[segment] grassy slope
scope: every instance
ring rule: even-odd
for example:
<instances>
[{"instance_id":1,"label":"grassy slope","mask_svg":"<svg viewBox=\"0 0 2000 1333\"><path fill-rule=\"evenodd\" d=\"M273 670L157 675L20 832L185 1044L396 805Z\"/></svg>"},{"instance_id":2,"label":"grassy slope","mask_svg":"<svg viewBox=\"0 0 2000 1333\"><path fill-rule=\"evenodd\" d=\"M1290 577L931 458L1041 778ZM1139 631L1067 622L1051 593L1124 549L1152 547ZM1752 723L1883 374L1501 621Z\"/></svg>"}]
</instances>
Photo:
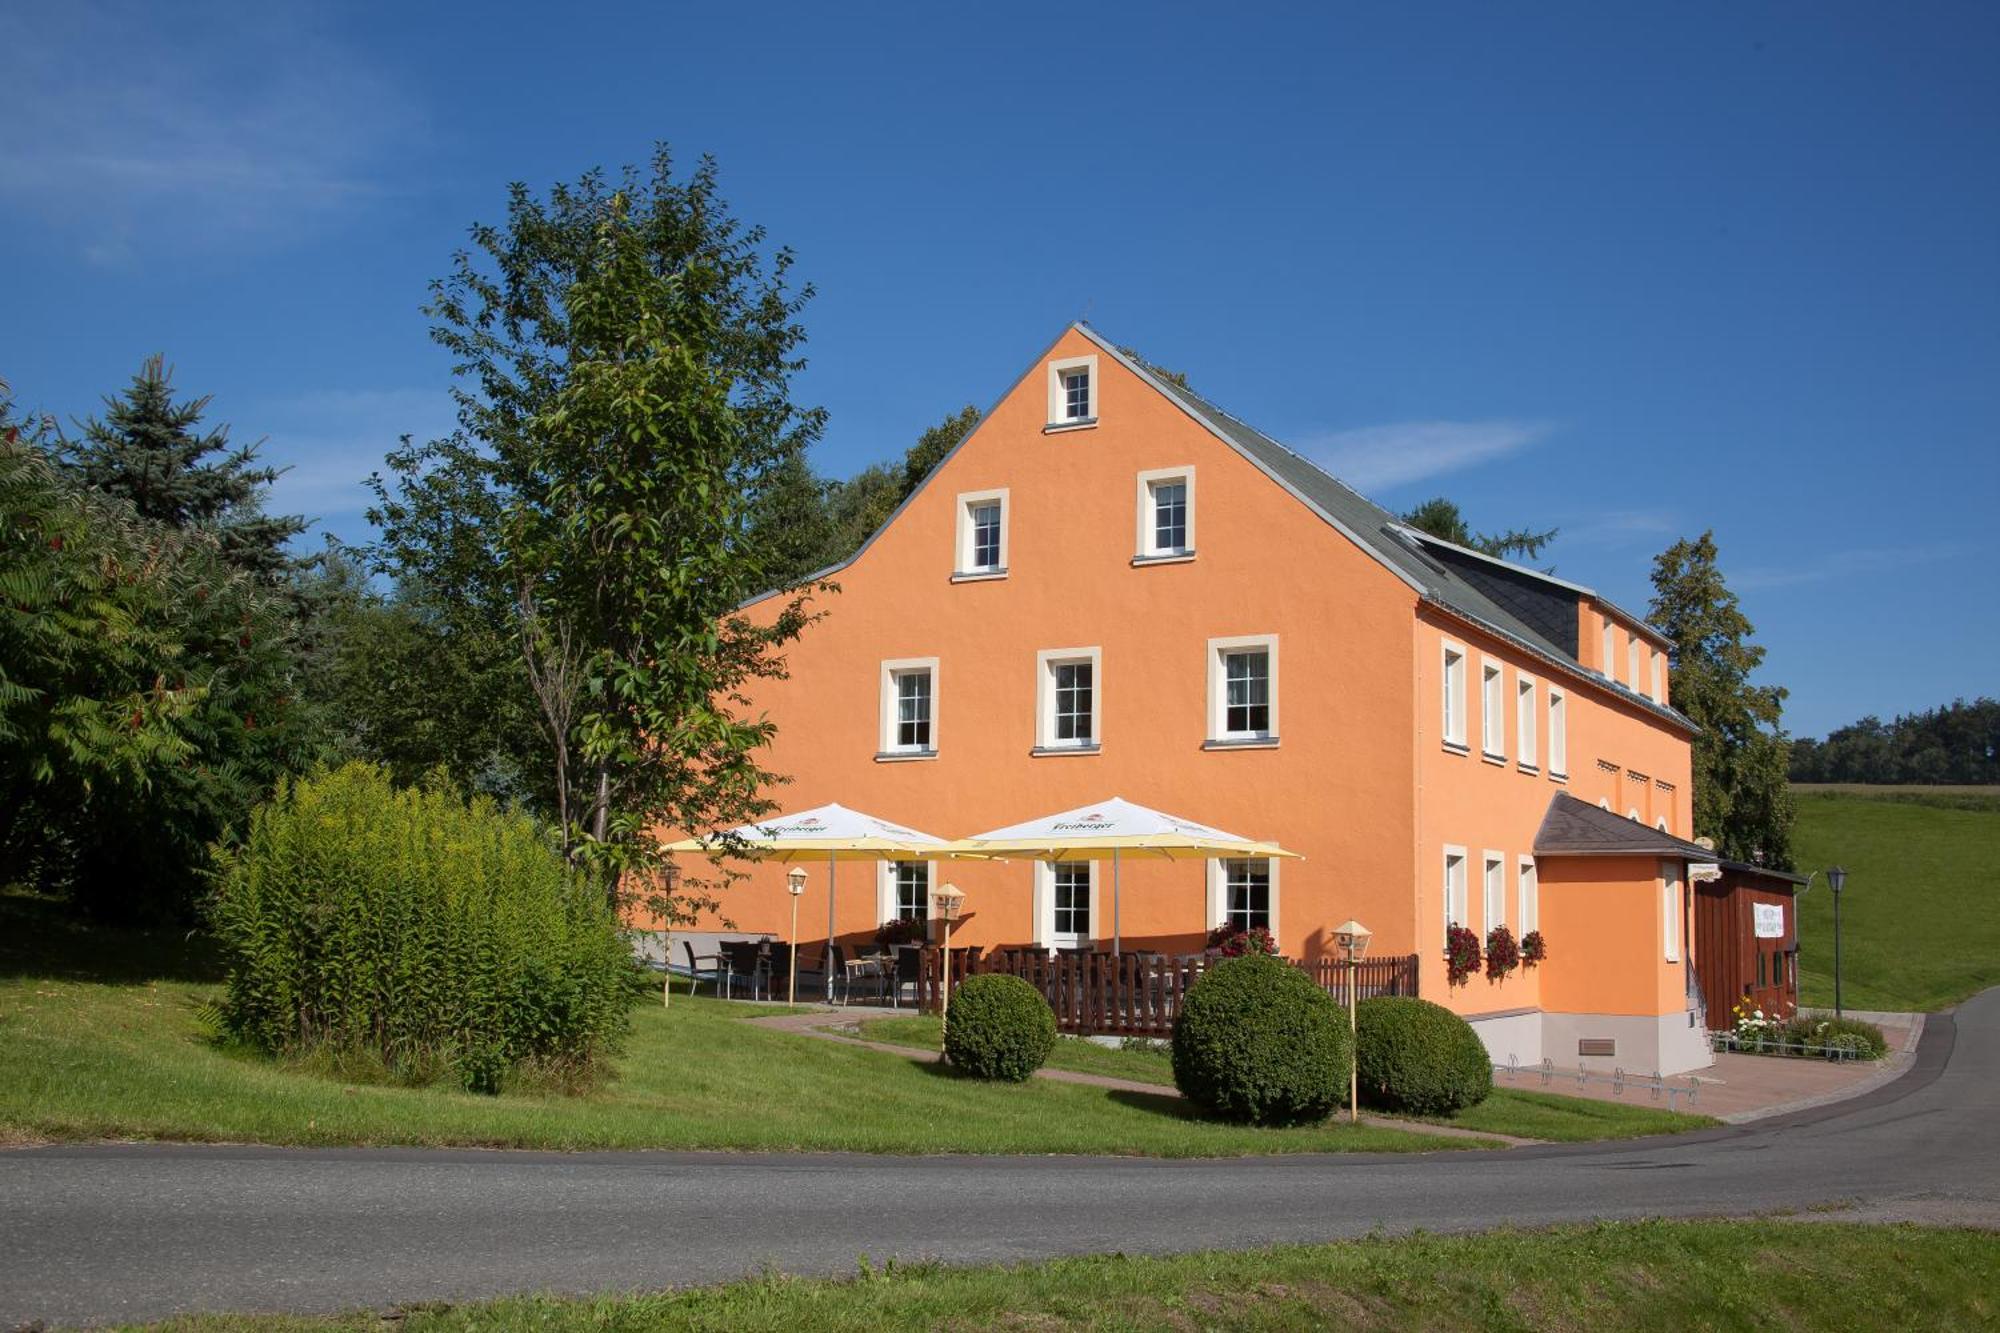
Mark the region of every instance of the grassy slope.
<instances>
[{"instance_id":1,"label":"grassy slope","mask_svg":"<svg viewBox=\"0 0 2000 1333\"><path fill-rule=\"evenodd\" d=\"M1678 1132L1717 1124L1710 1117L1675 1113L1648 1105L1609 1103L1561 1095L1501 1088L1479 1106L1436 1122L1479 1131L1556 1141L1586 1141ZM1048 1062L1049 1067L1105 1075L1172 1087L1171 1061L1164 1051L1149 1049L1112 1049L1088 1042L1060 1039ZM874 1020L863 1024L863 1035L878 1041L935 1049L940 1035L935 1018L910 1017Z\"/></svg>"},{"instance_id":2,"label":"grassy slope","mask_svg":"<svg viewBox=\"0 0 2000 1333\"><path fill-rule=\"evenodd\" d=\"M1798 864L1809 870L1842 863L1850 873L1842 901L1843 999L1851 1009L1939 1009L2000 981L2000 920L1991 903L2000 861L2000 813L1937 807L1915 801L1801 792L1794 846ZM1800 903L1802 1003L1831 1005L1833 955L1832 900L1822 875Z\"/></svg>"},{"instance_id":3,"label":"grassy slope","mask_svg":"<svg viewBox=\"0 0 2000 1333\"><path fill-rule=\"evenodd\" d=\"M1019 1087L982 1085L902 1057L746 1026L743 1006L677 996L670 1012L651 1002L636 1010L632 1040L611 1085L585 1098L516 1094L488 1097L441 1090L353 1084L219 1048L207 1039L201 1010L218 994L211 966L175 941L70 931L29 898L0 894L0 1122L0 1139L138 1138L314 1144L399 1144L582 1148L704 1148L892 1152L1103 1153L1187 1156L1299 1151L1440 1150L1460 1143L1370 1127L1255 1130L1191 1120L1178 1101L1042 1081Z\"/></svg>"},{"instance_id":4,"label":"grassy slope","mask_svg":"<svg viewBox=\"0 0 2000 1333\"><path fill-rule=\"evenodd\" d=\"M1931 1329L1994 1328L2000 1312L1987 1277L2000 1269L2000 1234L1797 1222L1644 1222L1457 1237L1424 1236L1157 1258L1095 1257L992 1268L901 1267L844 1281L766 1278L711 1288L582 1299L523 1298L463 1307L414 1309L399 1322L405 1330L520 1329L882 1330L947 1328L1110 1329L1216 1328L1245 1329L1604 1330ZM336 1321L201 1318L177 1325L190 1330L382 1328L378 1315L363 1314Z\"/></svg>"}]
</instances>

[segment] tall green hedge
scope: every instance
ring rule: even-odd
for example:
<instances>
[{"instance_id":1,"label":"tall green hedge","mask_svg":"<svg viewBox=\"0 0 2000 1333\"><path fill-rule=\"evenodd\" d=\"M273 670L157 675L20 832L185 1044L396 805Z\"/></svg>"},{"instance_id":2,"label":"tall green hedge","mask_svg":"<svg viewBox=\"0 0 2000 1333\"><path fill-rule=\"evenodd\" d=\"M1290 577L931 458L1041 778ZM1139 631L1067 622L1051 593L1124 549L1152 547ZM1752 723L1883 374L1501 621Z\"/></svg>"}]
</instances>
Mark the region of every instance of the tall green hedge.
<instances>
[{"instance_id":1,"label":"tall green hedge","mask_svg":"<svg viewBox=\"0 0 2000 1333\"><path fill-rule=\"evenodd\" d=\"M443 785L399 789L375 766L353 765L285 783L254 815L241 845L220 850L211 919L230 966L221 1019L227 1032L269 1053L373 1054L394 1077L414 1081L452 1080L489 1092L525 1069L569 1085L590 1079L624 1034L633 997L631 951L601 890L571 868L533 820L479 797L469 802Z\"/></svg>"}]
</instances>

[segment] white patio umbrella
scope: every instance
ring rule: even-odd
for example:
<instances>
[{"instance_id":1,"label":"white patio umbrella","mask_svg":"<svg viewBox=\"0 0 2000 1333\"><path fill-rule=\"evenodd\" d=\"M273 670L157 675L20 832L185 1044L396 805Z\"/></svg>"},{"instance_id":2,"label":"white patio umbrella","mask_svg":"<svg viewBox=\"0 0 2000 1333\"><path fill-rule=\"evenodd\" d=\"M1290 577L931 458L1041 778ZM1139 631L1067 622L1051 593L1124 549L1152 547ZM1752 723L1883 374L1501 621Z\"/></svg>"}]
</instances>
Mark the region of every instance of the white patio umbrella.
<instances>
[{"instance_id":1,"label":"white patio umbrella","mask_svg":"<svg viewBox=\"0 0 2000 1333\"><path fill-rule=\"evenodd\" d=\"M1124 853L1152 859L1189 860L1219 856L1253 858L1295 858L1299 855L1269 842L1254 840L1116 798L961 839L952 850L999 859L1013 857L1050 861L1111 860L1114 871L1114 953L1122 952L1120 867Z\"/></svg>"},{"instance_id":2,"label":"white patio umbrella","mask_svg":"<svg viewBox=\"0 0 2000 1333\"><path fill-rule=\"evenodd\" d=\"M740 848L744 856L783 863L825 861L829 870L827 945L827 984L830 994L832 984L831 965L835 933L836 867L840 861L916 860L952 856L955 846L943 839L833 803L745 825L710 838L688 839L668 845L664 850L675 853L728 853Z\"/></svg>"}]
</instances>

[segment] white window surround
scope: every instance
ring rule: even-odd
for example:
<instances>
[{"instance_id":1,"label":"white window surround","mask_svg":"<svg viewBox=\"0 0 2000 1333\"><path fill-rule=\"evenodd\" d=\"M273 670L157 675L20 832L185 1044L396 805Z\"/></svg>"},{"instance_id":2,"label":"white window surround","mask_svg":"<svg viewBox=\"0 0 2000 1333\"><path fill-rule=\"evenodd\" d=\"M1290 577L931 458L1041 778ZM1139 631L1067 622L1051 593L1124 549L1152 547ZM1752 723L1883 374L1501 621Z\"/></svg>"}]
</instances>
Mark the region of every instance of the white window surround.
<instances>
[{"instance_id":1,"label":"white window surround","mask_svg":"<svg viewBox=\"0 0 2000 1333\"><path fill-rule=\"evenodd\" d=\"M885 659L880 666L880 717L877 761L888 761L935 758L938 751L939 736L941 683L938 657ZM928 745L900 745L898 735L899 709L898 678L915 672L928 672L930 679Z\"/></svg>"},{"instance_id":2,"label":"white window surround","mask_svg":"<svg viewBox=\"0 0 2000 1333\"><path fill-rule=\"evenodd\" d=\"M1506 895L1505 856L1500 852L1488 848L1483 854L1482 877L1482 912L1481 935L1506 922L1505 899Z\"/></svg>"},{"instance_id":3,"label":"white window surround","mask_svg":"<svg viewBox=\"0 0 2000 1333\"><path fill-rule=\"evenodd\" d=\"M1265 747L1277 745L1279 737L1280 668L1278 635L1258 635L1211 638L1207 640L1207 748L1226 748L1238 746ZM1267 726L1262 729L1229 730L1226 725L1228 708L1226 659L1231 654L1257 651L1266 653L1266 691Z\"/></svg>"},{"instance_id":4,"label":"white window surround","mask_svg":"<svg viewBox=\"0 0 2000 1333\"><path fill-rule=\"evenodd\" d=\"M1538 739L1539 719L1537 709L1537 684L1534 678L1524 673L1516 673L1516 744L1518 765L1524 772L1538 772Z\"/></svg>"},{"instance_id":5,"label":"white window surround","mask_svg":"<svg viewBox=\"0 0 2000 1333\"><path fill-rule=\"evenodd\" d=\"M926 922L930 920L929 904L937 884L937 863L933 861L901 863L894 861L879 861L877 865L877 922L882 925L903 915L899 909L897 868L899 864L914 864L924 866L925 886Z\"/></svg>"},{"instance_id":6,"label":"white window surround","mask_svg":"<svg viewBox=\"0 0 2000 1333\"><path fill-rule=\"evenodd\" d=\"M1162 563L1191 560L1196 550L1196 489L1195 468L1191 465L1145 470L1136 474L1136 505L1135 564ZM1154 498L1156 486L1178 482L1185 486L1185 540L1179 548L1165 548L1158 545Z\"/></svg>"},{"instance_id":7,"label":"white window surround","mask_svg":"<svg viewBox=\"0 0 2000 1333\"><path fill-rule=\"evenodd\" d=\"M1603 623L1599 670L1607 679L1615 681L1616 677L1615 663L1616 655L1616 625L1606 616Z\"/></svg>"},{"instance_id":8,"label":"white window surround","mask_svg":"<svg viewBox=\"0 0 2000 1333\"><path fill-rule=\"evenodd\" d=\"M1211 858L1206 861L1206 917L1210 930L1225 923L1228 903L1226 861L1255 858ZM1269 893L1268 928L1275 939L1280 937L1281 861L1273 858L1263 861L1268 873Z\"/></svg>"},{"instance_id":9,"label":"white window surround","mask_svg":"<svg viewBox=\"0 0 2000 1333\"><path fill-rule=\"evenodd\" d=\"M1517 860L1518 916L1517 925L1519 934L1524 937L1529 933L1538 929L1539 913L1539 897L1538 868L1534 856L1523 855Z\"/></svg>"},{"instance_id":10,"label":"white window surround","mask_svg":"<svg viewBox=\"0 0 2000 1333\"><path fill-rule=\"evenodd\" d=\"M972 581L1004 578L1009 570L1010 488L997 488L958 494L957 499L953 581ZM974 513L980 507L997 503L999 510L998 564L981 566L975 564L975 532Z\"/></svg>"},{"instance_id":11,"label":"white window surround","mask_svg":"<svg viewBox=\"0 0 2000 1333\"><path fill-rule=\"evenodd\" d=\"M1658 831L1665 832L1670 832L1667 818L1663 815L1656 819L1656 827Z\"/></svg>"},{"instance_id":12,"label":"white window surround","mask_svg":"<svg viewBox=\"0 0 2000 1333\"><path fill-rule=\"evenodd\" d=\"M1548 772L1551 779L1564 780L1568 777L1567 752L1567 719L1566 692L1552 684L1549 689L1549 717Z\"/></svg>"},{"instance_id":13,"label":"white window surround","mask_svg":"<svg viewBox=\"0 0 2000 1333\"><path fill-rule=\"evenodd\" d=\"M1048 412L1045 432L1086 428L1096 425L1099 414L1100 377L1098 356L1092 355L1056 359L1048 362ZM1069 413L1067 376L1080 371L1088 377L1088 406L1084 417L1072 417Z\"/></svg>"},{"instance_id":14,"label":"white window surround","mask_svg":"<svg viewBox=\"0 0 2000 1333\"><path fill-rule=\"evenodd\" d=\"M1504 762L1506 746L1505 726L1504 673L1500 663L1491 658L1481 657L1482 679L1482 754L1487 758Z\"/></svg>"},{"instance_id":15,"label":"white window surround","mask_svg":"<svg viewBox=\"0 0 2000 1333\"><path fill-rule=\"evenodd\" d=\"M1664 959L1669 962L1679 962L1681 954L1681 888L1679 871L1673 862L1661 861L1660 866L1662 897Z\"/></svg>"},{"instance_id":16,"label":"white window surround","mask_svg":"<svg viewBox=\"0 0 2000 1333\"><path fill-rule=\"evenodd\" d=\"M1651 683L1650 696L1655 703L1665 704L1666 699L1665 670L1665 654L1655 648L1651 655Z\"/></svg>"},{"instance_id":17,"label":"white window surround","mask_svg":"<svg viewBox=\"0 0 2000 1333\"><path fill-rule=\"evenodd\" d=\"M1630 687L1634 693L1644 693L1644 685L1641 678L1642 658L1642 644L1637 634L1628 634L1628 663Z\"/></svg>"},{"instance_id":18,"label":"white window surround","mask_svg":"<svg viewBox=\"0 0 2000 1333\"><path fill-rule=\"evenodd\" d=\"M1442 924L1441 935L1447 942L1451 925L1465 926L1469 908L1467 893L1467 852L1463 846L1447 845L1443 848L1442 870Z\"/></svg>"},{"instance_id":19,"label":"white window surround","mask_svg":"<svg viewBox=\"0 0 2000 1333\"><path fill-rule=\"evenodd\" d=\"M1087 862L1089 869L1089 910L1090 936L1059 936L1055 929L1055 870L1053 862L1040 861L1033 864L1033 903L1036 945L1044 949L1086 947L1099 937L1109 938L1108 921L1100 911L1100 863L1093 861Z\"/></svg>"},{"instance_id":20,"label":"white window surround","mask_svg":"<svg viewBox=\"0 0 2000 1333\"><path fill-rule=\"evenodd\" d=\"M1445 640L1442 644L1441 669L1443 693L1442 741L1445 745L1460 752L1467 750L1466 730L1467 694L1465 675L1467 658L1466 650L1460 645Z\"/></svg>"},{"instance_id":21,"label":"white window surround","mask_svg":"<svg viewBox=\"0 0 2000 1333\"><path fill-rule=\"evenodd\" d=\"M1036 659L1036 753L1094 753L1102 743L1101 707L1103 694L1102 651L1099 646L1039 650ZM1060 665L1087 662L1091 668L1090 737L1086 740L1067 740L1057 738L1056 715L1056 668Z\"/></svg>"}]
</instances>

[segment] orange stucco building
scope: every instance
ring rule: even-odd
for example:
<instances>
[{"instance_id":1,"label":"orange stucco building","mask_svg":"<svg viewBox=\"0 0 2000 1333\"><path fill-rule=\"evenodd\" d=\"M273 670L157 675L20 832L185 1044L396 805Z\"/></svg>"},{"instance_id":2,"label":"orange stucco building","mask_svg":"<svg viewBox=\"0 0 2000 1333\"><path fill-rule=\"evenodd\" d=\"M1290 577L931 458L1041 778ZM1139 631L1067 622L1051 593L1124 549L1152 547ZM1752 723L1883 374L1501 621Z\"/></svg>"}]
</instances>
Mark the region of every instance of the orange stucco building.
<instances>
[{"instance_id":1,"label":"orange stucco building","mask_svg":"<svg viewBox=\"0 0 2000 1333\"><path fill-rule=\"evenodd\" d=\"M1293 958L1332 952L1329 927L1353 916L1375 931L1371 952L1419 954L1421 993L1471 1018L1498 1061L1575 1063L1579 1049L1613 1052L1601 1061L1671 1073L1708 1062L1690 974L1686 863L1705 854L1690 843L1690 724L1666 698L1666 641L1589 590L1418 534L1290 450L1138 364L1080 323L1064 331L873 538L836 572L825 616L788 650L789 678L759 683L753 703L778 724L768 766L793 780L773 794L788 811L834 802L952 838L1117 796L1300 852L1300 861L1124 864L1121 921L1124 947L1187 952L1223 921L1267 925ZM842 867L834 928L849 943L868 939L885 919L926 911L929 888L947 876L967 895L954 943L1072 947L1110 939L1109 867L955 862ZM1550 956L1499 980L1448 986L1441 957L1447 923L1542 931ZM727 895L731 928L785 934L790 910L782 866L760 865ZM1578 829L1553 816L1567 795L1638 840L1617 854L1563 850ZM825 871L815 872L804 908L802 922L826 920Z\"/></svg>"}]
</instances>

